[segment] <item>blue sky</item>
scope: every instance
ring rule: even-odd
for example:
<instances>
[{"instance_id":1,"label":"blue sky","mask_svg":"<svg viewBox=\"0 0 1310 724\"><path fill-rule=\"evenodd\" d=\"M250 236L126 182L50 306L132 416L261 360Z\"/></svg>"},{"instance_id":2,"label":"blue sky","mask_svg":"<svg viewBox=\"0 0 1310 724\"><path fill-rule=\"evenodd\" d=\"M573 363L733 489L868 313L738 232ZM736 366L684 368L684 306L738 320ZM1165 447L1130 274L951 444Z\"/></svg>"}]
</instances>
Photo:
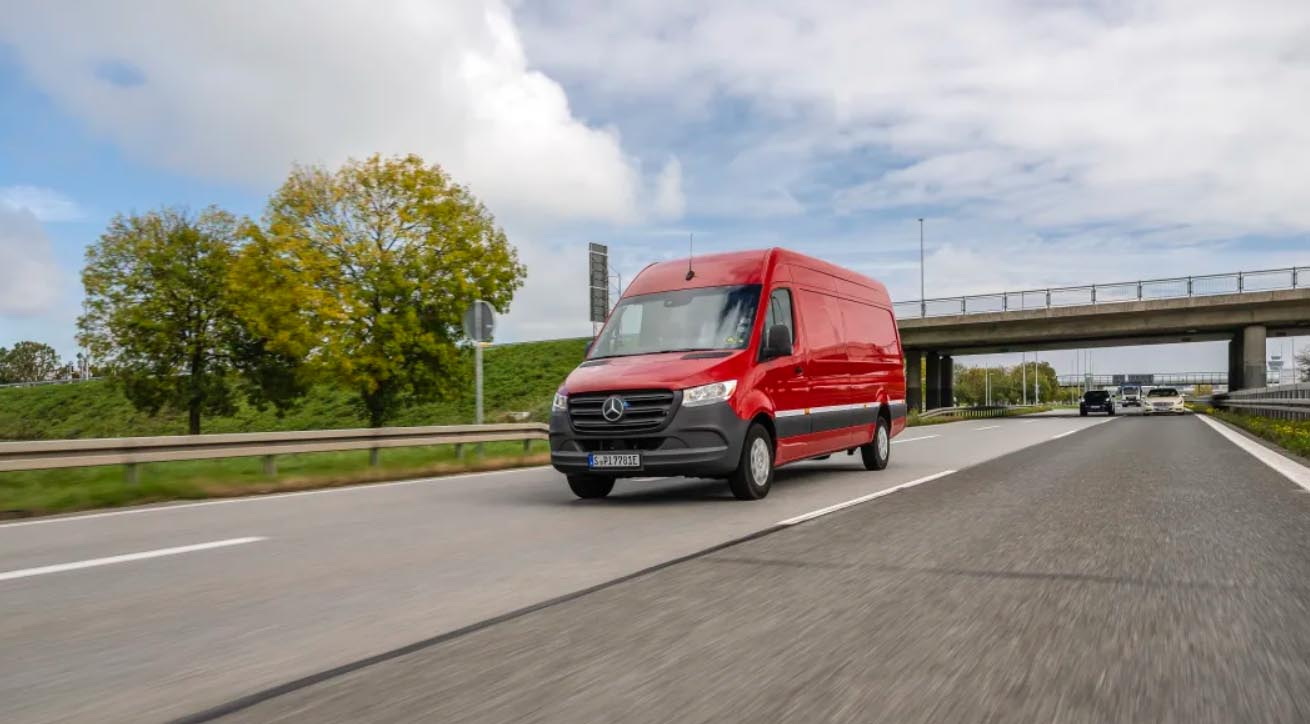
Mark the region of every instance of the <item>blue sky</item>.
<instances>
[{"instance_id":1,"label":"blue sky","mask_svg":"<svg viewBox=\"0 0 1310 724\"><path fill-rule=\"evenodd\" d=\"M700 252L784 244L882 278L899 300L918 297L917 216L927 217L929 296L1310 264L1310 204L1305 202L1304 169L1310 166L1310 59L1303 42L1310 20L1306 3L1270 1L1255 14L1222 2L920 3L814 2L520 1L284 3L264 8L126 2L67 13L60 3L0 2L0 283L0 346L26 337L48 341L71 357L83 251L113 214L176 204L197 208L212 204L254 216L292 163L332 163L364 154L416 152L448 168L496 212L529 266L529 280L501 328L505 340L586 334L585 243L608 242L617 269L628 278L651 260L681 255L693 231ZM1123 371L1223 369L1218 344L1097 351L1098 369ZM1056 364L1072 369L1074 354L1055 355Z\"/></svg>"}]
</instances>

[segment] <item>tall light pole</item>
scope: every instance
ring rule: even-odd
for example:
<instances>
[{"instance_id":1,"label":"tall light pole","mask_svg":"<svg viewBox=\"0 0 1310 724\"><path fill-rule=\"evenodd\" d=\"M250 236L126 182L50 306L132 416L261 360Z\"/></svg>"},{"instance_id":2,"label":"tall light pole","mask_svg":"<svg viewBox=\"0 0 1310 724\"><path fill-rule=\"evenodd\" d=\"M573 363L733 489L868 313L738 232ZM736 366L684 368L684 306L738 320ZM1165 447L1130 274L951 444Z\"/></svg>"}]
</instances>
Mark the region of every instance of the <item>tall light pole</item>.
<instances>
[{"instance_id":1,"label":"tall light pole","mask_svg":"<svg viewBox=\"0 0 1310 724\"><path fill-rule=\"evenodd\" d=\"M920 260L921 282L921 293L920 297L921 307L921 317L926 317L926 293L924 257L924 218L918 218L920 233Z\"/></svg>"}]
</instances>

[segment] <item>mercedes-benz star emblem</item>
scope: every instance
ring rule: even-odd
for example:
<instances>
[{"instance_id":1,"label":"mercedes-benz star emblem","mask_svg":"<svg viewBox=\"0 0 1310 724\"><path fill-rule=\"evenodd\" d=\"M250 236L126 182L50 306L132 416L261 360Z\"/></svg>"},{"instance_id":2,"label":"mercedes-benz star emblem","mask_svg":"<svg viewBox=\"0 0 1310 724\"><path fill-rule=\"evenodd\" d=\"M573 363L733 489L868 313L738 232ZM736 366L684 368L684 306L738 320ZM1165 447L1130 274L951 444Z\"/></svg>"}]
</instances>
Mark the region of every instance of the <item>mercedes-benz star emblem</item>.
<instances>
[{"instance_id":1,"label":"mercedes-benz star emblem","mask_svg":"<svg viewBox=\"0 0 1310 724\"><path fill-rule=\"evenodd\" d=\"M624 402L620 396L610 396L604 402L601 410L603 418L610 422L616 422L623 417L625 407Z\"/></svg>"}]
</instances>

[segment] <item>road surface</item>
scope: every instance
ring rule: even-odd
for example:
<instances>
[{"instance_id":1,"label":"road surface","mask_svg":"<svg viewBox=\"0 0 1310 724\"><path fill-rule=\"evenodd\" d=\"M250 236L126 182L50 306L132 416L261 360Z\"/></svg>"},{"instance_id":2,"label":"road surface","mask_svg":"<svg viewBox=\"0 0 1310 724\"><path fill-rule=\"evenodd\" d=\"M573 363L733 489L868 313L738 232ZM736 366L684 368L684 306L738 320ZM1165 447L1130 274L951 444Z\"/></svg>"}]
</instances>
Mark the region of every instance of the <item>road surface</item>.
<instances>
[{"instance_id":1,"label":"road surface","mask_svg":"<svg viewBox=\"0 0 1310 724\"><path fill-rule=\"evenodd\" d=\"M1194 418L1088 418L1045 416L915 428L898 439L891 469L869 474L844 455L780 472L771 497L757 504L732 501L720 484L674 481L622 483L611 501L573 501L556 474L538 469L407 484L0 526L0 572L31 572L0 582L0 693L9 721L143 721L225 714L233 721L473 721L1054 720L1297 720L1310 716L1310 629L1306 622L1310 503L1299 488ZM440 635L686 556L688 560L447 638ZM779 528L777 522L952 470L960 471L813 520ZM765 529L771 534L694 555ZM110 563L70 569L67 564L107 558Z\"/></svg>"}]
</instances>

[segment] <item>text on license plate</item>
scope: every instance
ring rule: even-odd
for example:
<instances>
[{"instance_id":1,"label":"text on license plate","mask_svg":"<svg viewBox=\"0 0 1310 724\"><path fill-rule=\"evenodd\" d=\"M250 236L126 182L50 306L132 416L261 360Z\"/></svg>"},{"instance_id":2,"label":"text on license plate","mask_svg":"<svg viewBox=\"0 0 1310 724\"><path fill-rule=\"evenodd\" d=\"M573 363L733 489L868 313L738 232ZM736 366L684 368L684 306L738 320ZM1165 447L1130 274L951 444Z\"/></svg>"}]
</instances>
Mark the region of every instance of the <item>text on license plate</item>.
<instances>
[{"instance_id":1,"label":"text on license plate","mask_svg":"<svg viewBox=\"0 0 1310 724\"><path fill-rule=\"evenodd\" d=\"M596 469L633 469L641 467L640 453L591 453L588 458L589 468Z\"/></svg>"}]
</instances>

